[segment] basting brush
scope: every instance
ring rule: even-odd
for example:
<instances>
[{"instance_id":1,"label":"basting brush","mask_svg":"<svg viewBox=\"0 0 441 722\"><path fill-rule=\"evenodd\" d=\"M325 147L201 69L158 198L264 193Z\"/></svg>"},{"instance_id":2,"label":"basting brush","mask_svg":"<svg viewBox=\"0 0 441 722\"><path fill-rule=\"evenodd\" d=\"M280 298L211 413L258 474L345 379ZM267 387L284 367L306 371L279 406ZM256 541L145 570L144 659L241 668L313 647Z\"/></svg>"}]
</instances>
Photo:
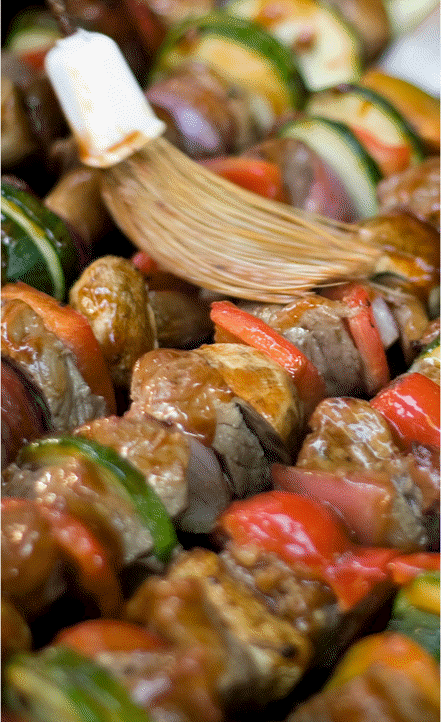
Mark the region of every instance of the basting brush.
<instances>
[{"instance_id":1,"label":"basting brush","mask_svg":"<svg viewBox=\"0 0 441 722\"><path fill-rule=\"evenodd\" d=\"M46 55L46 71L77 143L81 162L101 169L103 198L116 224L135 246L145 251L166 270L199 286L235 297L264 302L286 302L294 296L311 289L351 278L367 277L373 272L383 254L382 249L365 236L356 224L345 224L264 198L225 180L191 159L162 137L166 127L155 115L117 45L109 36L70 27L61 2L48 2L65 35Z\"/></svg>"}]
</instances>

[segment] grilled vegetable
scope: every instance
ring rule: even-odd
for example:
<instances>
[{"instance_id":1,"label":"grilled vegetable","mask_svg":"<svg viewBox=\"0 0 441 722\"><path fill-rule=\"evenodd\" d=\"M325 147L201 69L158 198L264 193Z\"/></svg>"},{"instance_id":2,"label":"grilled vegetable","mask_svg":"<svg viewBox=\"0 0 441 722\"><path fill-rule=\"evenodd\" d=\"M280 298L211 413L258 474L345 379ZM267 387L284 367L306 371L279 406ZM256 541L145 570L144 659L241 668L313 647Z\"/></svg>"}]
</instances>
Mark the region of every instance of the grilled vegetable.
<instances>
[{"instance_id":1,"label":"grilled vegetable","mask_svg":"<svg viewBox=\"0 0 441 722\"><path fill-rule=\"evenodd\" d=\"M417 644L403 635L395 632L382 632L363 638L349 648L324 689L294 710L288 718L288 722L311 722L320 721L347 722L354 720L373 722L378 719L386 719L391 722L436 722L439 716L439 667L427 652Z\"/></svg>"},{"instance_id":2,"label":"grilled vegetable","mask_svg":"<svg viewBox=\"0 0 441 722\"><path fill-rule=\"evenodd\" d=\"M312 575L328 584L337 596L341 610L348 610L364 597L378 582L386 580L389 576L387 564L397 554L393 549L370 548L353 545L338 516L321 504L310 499L290 492L275 490L256 495L250 499L233 503L219 519L219 530L244 549L256 547L274 554L293 568L308 569Z\"/></svg>"},{"instance_id":3,"label":"grilled vegetable","mask_svg":"<svg viewBox=\"0 0 441 722\"><path fill-rule=\"evenodd\" d=\"M27 620L34 621L67 591L83 598L92 598L100 613L104 615L119 614L122 602L121 587L116 575L116 560L93 532L77 518L72 515L26 499L4 497L1 504L2 518L2 593L6 599L10 600ZM67 589L67 580L74 574L77 578L77 586Z\"/></svg>"},{"instance_id":4,"label":"grilled vegetable","mask_svg":"<svg viewBox=\"0 0 441 722\"><path fill-rule=\"evenodd\" d=\"M309 115L322 117L339 122L348 126L369 154L376 162L381 172L385 177L404 170L411 165L415 165L423 160L424 154L421 141L397 110L383 98L370 89L359 85L353 84L339 87L313 94L305 106L305 110Z\"/></svg>"},{"instance_id":5,"label":"grilled vegetable","mask_svg":"<svg viewBox=\"0 0 441 722\"><path fill-rule=\"evenodd\" d=\"M248 158L229 156L231 157L220 157L204 162L204 165L214 172L231 181L258 194L270 199L281 201L285 200L280 169L276 165L266 161Z\"/></svg>"},{"instance_id":6,"label":"grilled vegetable","mask_svg":"<svg viewBox=\"0 0 441 722\"><path fill-rule=\"evenodd\" d=\"M390 379L390 373L384 347L376 321L368 291L362 284L352 283L323 290L325 295L335 300L341 300L354 310L354 315L347 317L347 324L356 346L360 353L364 369L366 390L368 394L372 395L387 384Z\"/></svg>"},{"instance_id":7,"label":"grilled vegetable","mask_svg":"<svg viewBox=\"0 0 441 722\"><path fill-rule=\"evenodd\" d=\"M427 92L402 78L393 76L377 68L371 68L360 78L360 84L371 89L391 103L424 142L427 153L439 154L440 142L440 107L439 98L434 97Z\"/></svg>"},{"instance_id":8,"label":"grilled vegetable","mask_svg":"<svg viewBox=\"0 0 441 722\"><path fill-rule=\"evenodd\" d=\"M265 353L276 362L281 364L291 375L305 407L308 416L317 403L325 394L324 383L315 367L304 354L286 339L275 331L263 321L227 301L220 301L212 303L211 317L218 330L215 335L216 340L221 340L222 334L226 334L228 339L245 343Z\"/></svg>"},{"instance_id":9,"label":"grilled vegetable","mask_svg":"<svg viewBox=\"0 0 441 722\"><path fill-rule=\"evenodd\" d=\"M165 348L190 349L208 341L212 335L212 325L209 315L209 304L203 298L186 293L179 290L163 290L149 290L148 297L153 313L156 329L158 346Z\"/></svg>"},{"instance_id":10,"label":"grilled vegetable","mask_svg":"<svg viewBox=\"0 0 441 722\"><path fill-rule=\"evenodd\" d=\"M418 219L411 210L395 208L387 212L383 212L375 217L362 220L359 225L361 233L373 243L378 244L384 249L385 253L376 266L376 273L389 272L401 277L409 282L410 289L424 298L428 297L430 291L439 280L439 233L429 224L423 220Z\"/></svg>"},{"instance_id":11,"label":"grilled vegetable","mask_svg":"<svg viewBox=\"0 0 441 722\"><path fill-rule=\"evenodd\" d=\"M331 4L343 15L350 25L354 26L363 44L362 61L366 64L370 63L378 57L381 51L385 49L390 38L391 32L389 20L383 0L332 0Z\"/></svg>"},{"instance_id":12,"label":"grilled vegetable","mask_svg":"<svg viewBox=\"0 0 441 722\"><path fill-rule=\"evenodd\" d=\"M80 270L80 256L72 235L62 220L48 209L36 197L25 191L2 182L1 191L2 233L2 271L3 283L20 280L60 300L64 302L68 288Z\"/></svg>"},{"instance_id":13,"label":"grilled vegetable","mask_svg":"<svg viewBox=\"0 0 441 722\"><path fill-rule=\"evenodd\" d=\"M171 29L158 52L155 64L150 78L150 83L190 59L206 63L232 84L241 87L251 96L256 120L262 132L269 129L277 116L288 110L299 106L303 98L303 86L292 56L285 47L258 25L247 20L220 12L189 20Z\"/></svg>"},{"instance_id":14,"label":"grilled vegetable","mask_svg":"<svg viewBox=\"0 0 441 722\"><path fill-rule=\"evenodd\" d=\"M335 173L342 179L345 187L350 194L358 213L361 218L372 216L377 212L376 186L382 176L376 164L351 131L341 123L318 117L308 117L304 119L289 122L280 129L280 136L294 138L306 144L334 169Z\"/></svg>"},{"instance_id":15,"label":"grilled vegetable","mask_svg":"<svg viewBox=\"0 0 441 722\"><path fill-rule=\"evenodd\" d=\"M39 195L43 196L54 181L54 177L47 156L49 148L53 141L67 133L67 126L59 104L51 85L46 75L33 68L12 51L2 50L1 62L2 66L2 168L12 171L21 178L25 178Z\"/></svg>"},{"instance_id":16,"label":"grilled vegetable","mask_svg":"<svg viewBox=\"0 0 441 722\"><path fill-rule=\"evenodd\" d=\"M2 73L1 81L2 85L1 90L1 118L2 122L1 137L1 150L3 161L3 168L10 168L36 153L37 143L33 135L20 92L11 79Z\"/></svg>"},{"instance_id":17,"label":"grilled vegetable","mask_svg":"<svg viewBox=\"0 0 441 722\"><path fill-rule=\"evenodd\" d=\"M418 372L409 372L395 379L371 400L371 405L381 413L386 419L402 444L406 447L415 442L439 448L440 444L440 385Z\"/></svg>"},{"instance_id":18,"label":"grilled vegetable","mask_svg":"<svg viewBox=\"0 0 441 722\"><path fill-rule=\"evenodd\" d=\"M49 12L35 8L29 8L18 13L8 29L5 46L10 51L17 55L25 62L38 71L43 71L45 54L61 36L55 20Z\"/></svg>"},{"instance_id":19,"label":"grilled vegetable","mask_svg":"<svg viewBox=\"0 0 441 722\"><path fill-rule=\"evenodd\" d=\"M215 8L215 0L176 0L172 3L165 4L157 0L124 0L128 8L132 21L137 27L140 37L150 54L155 53L161 45L168 29L189 18L203 16Z\"/></svg>"},{"instance_id":20,"label":"grilled vegetable","mask_svg":"<svg viewBox=\"0 0 441 722\"><path fill-rule=\"evenodd\" d=\"M53 642L75 649L79 653L92 657L104 652L143 650L162 650L167 647L166 641L145 627L122 620L101 618L101 619L87 620L60 631Z\"/></svg>"},{"instance_id":21,"label":"grilled vegetable","mask_svg":"<svg viewBox=\"0 0 441 722\"><path fill-rule=\"evenodd\" d=\"M420 354L416 358L409 369L410 372L417 372L430 378L436 383L440 383L440 335L424 347Z\"/></svg>"},{"instance_id":22,"label":"grilled vegetable","mask_svg":"<svg viewBox=\"0 0 441 722\"><path fill-rule=\"evenodd\" d=\"M11 602L2 597L1 602L1 642L2 664L14 652L25 650L30 650L32 646L32 638L31 631L26 621Z\"/></svg>"},{"instance_id":23,"label":"grilled vegetable","mask_svg":"<svg viewBox=\"0 0 441 722\"><path fill-rule=\"evenodd\" d=\"M101 198L99 172L95 169L84 166L75 166L62 173L45 197L43 202L46 207L69 224L83 240L85 245L89 248L103 237L111 226L110 216Z\"/></svg>"},{"instance_id":24,"label":"grilled vegetable","mask_svg":"<svg viewBox=\"0 0 441 722\"><path fill-rule=\"evenodd\" d=\"M18 654L9 660L4 670L6 703L11 710L34 722L56 722L62 719L78 722L98 722L111 717L116 722L123 722L129 719L134 722L148 722L149 718L146 712L133 703L124 687L102 667L72 649L60 646L46 648L37 654Z\"/></svg>"},{"instance_id":25,"label":"grilled vegetable","mask_svg":"<svg viewBox=\"0 0 441 722\"><path fill-rule=\"evenodd\" d=\"M389 566L394 582L400 586L408 584L419 575L423 575L427 572L438 572L440 569L440 556L439 552L422 552L406 555L400 555L390 562Z\"/></svg>"},{"instance_id":26,"label":"grilled vegetable","mask_svg":"<svg viewBox=\"0 0 441 722\"><path fill-rule=\"evenodd\" d=\"M327 4L313 0L299 2L295 0L276 5L266 0L234 0L227 4L228 11L235 15L248 18L260 24L272 35L289 48L295 57L304 82L307 88L312 91L355 80L359 77L361 70L361 57L362 53L360 40L354 29L337 10Z\"/></svg>"},{"instance_id":27,"label":"grilled vegetable","mask_svg":"<svg viewBox=\"0 0 441 722\"><path fill-rule=\"evenodd\" d=\"M147 528L152 537L154 553L163 561L167 561L176 543L176 536L169 517L156 493L145 482L144 476L112 449L80 436L66 436L55 438L46 438L33 442L22 449L18 458L18 464L28 464L38 467L56 464L70 456L79 458L93 464L102 485L112 493L121 497L139 519L142 526Z\"/></svg>"},{"instance_id":28,"label":"grilled vegetable","mask_svg":"<svg viewBox=\"0 0 441 722\"><path fill-rule=\"evenodd\" d=\"M377 187L377 193L379 204L379 210L382 215L395 211L406 211L413 214L420 220L433 226L438 233L440 228L440 156L430 156L420 163L405 170L382 180Z\"/></svg>"},{"instance_id":29,"label":"grilled vegetable","mask_svg":"<svg viewBox=\"0 0 441 722\"><path fill-rule=\"evenodd\" d=\"M280 199L295 207L326 216L345 222L355 222L359 217L351 198L350 192L346 189L341 179L335 172L330 165L326 162L306 144L293 138L271 137L246 149L241 157L254 158L274 164L279 168L283 185L281 189Z\"/></svg>"}]
</instances>

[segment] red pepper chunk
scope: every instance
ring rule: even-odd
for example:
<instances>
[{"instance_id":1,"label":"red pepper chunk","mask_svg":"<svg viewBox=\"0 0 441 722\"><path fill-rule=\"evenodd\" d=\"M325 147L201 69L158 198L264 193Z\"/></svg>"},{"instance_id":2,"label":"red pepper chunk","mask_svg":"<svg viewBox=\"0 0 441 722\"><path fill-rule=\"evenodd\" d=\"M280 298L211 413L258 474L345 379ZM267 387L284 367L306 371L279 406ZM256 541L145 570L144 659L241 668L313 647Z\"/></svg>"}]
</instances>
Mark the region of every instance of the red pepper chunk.
<instances>
[{"instance_id":1,"label":"red pepper chunk","mask_svg":"<svg viewBox=\"0 0 441 722\"><path fill-rule=\"evenodd\" d=\"M286 198L283 186L283 180L280 168L274 163L267 161L251 158L231 156L223 156L216 158L202 161L202 164L216 174L242 187L266 198L283 202Z\"/></svg>"},{"instance_id":2,"label":"red pepper chunk","mask_svg":"<svg viewBox=\"0 0 441 722\"><path fill-rule=\"evenodd\" d=\"M103 616L118 614L122 607L122 592L117 575L106 549L96 537L80 520L69 514L53 508L42 505L39 508L40 513L51 525L51 531L67 561L72 564L77 570L81 587L94 598Z\"/></svg>"},{"instance_id":3,"label":"red pepper chunk","mask_svg":"<svg viewBox=\"0 0 441 722\"><path fill-rule=\"evenodd\" d=\"M309 498L288 492L274 490L259 494L248 499L234 502L220 518L219 527L239 546L251 545L276 555L290 566L312 571L333 589L343 610L350 609L368 593L377 582L384 581L390 577L388 563L398 554L397 550L363 547L353 544L340 520L325 506Z\"/></svg>"},{"instance_id":4,"label":"red pepper chunk","mask_svg":"<svg viewBox=\"0 0 441 722\"><path fill-rule=\"evenodd\" d=\"M67 628L62 629L55 638L55 643L69 646L87 656L93 657L102 652L113 652L117 651L128 652L136 650L155 651L167 649L167 642L145 627L125 620L103 618L84 621Z\"/></svg>"},{"instance_id":5,"label":"red pepper chunk","mask_svg":"<svg viewBox=\"0 0 441 722\"><path fill-rule=\"evenodd\" d=\"M409 372L397 378L379 393L370 401L371 405L383 415L397 435L400 442L407 448L414 442L433 447L440 448L440 386L431 379L417 372Z\"/></svg>"},{"instance_id":6,"label":"red pepper chunk","mask_svg":"<svg viewBox=\"0 0 441 722\"><path fill-rule=\"evenodd\" d=\"M263 321L228 301L219 301L212 303L210 317L216 325L236 338L238 342L243 343L263 352L286 369L293 379L308 416L322 399L326 397L326 389L324 381L314 364L295 346L283 336Z\"/></svg>"},{"instance_id":7,"label":"red pepper chunk","mask_svg":"<svg viewBox=\"0 0 441 722\"><path fill-rule=\"evenodd\" d=\"M374 315L368 291L362 284L351 283L341 286L336 286L325 290L324 295L333 300L340 300L357 312L347 319L347 324L354 343L359 352L364 368L366 386L369 394L373 395L387 384L390 380L390 373L386 355L380 333Z\"/></svg>"},{"instance_id":8,"label":"red pepper chunk","mask_svg":"<svg viewBox=\"0 0 441 722\"><path fill-rule=\"evenodd\" d=\"M415 552L415 553L398 556L389 563L389 567L393 581L398 585L405 585L424 572L431 571L440 571L440 552Z\"/></svg>"}]
</instances>

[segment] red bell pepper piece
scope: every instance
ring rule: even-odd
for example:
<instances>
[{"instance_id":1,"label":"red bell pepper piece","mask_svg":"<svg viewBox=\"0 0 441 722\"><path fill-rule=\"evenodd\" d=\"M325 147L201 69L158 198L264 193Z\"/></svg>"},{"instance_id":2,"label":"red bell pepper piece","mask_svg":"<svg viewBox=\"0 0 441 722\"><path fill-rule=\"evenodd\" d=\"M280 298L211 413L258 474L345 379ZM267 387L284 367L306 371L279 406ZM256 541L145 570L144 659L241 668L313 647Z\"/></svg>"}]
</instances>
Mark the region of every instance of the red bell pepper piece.
<instances>
[{"instance_id":1,"label":"red bell pepper piece","mask_svg":"<svg viewBox=\"0 0 441 722\"><path fill-rule=\"evenodd\" d=\"M139 271L145 275L158 272L160 270L159 266L155 260L148 254L144 251L138 251L131 256L131 261Z\"/></svg>"},{"instance_id":2,"label":"red bell pepper piece","mask_svg":"<svg viewBox=\"0 0 441 722\"><path fill-rule=\"evenodd\" d=\"M403 171L409 166L411 158L411 149L410 144L389 144L382 141L377 136L363 128L351 124L351 130L359 141L369 154L377 163L384 177Z\"/></svg>"},{"instance_id":3,"label":"red bell pepper piece","mask_svg":"<svg viewBox=\"0 0 441 722\"><path fill-rule=\"evenodd\" d=\"M122 651L128 652L136 650L156 651L167 648L167 642L160 637L143 626L125 620L107 619L95 619L84 621L67 628L61 630L57 635L54 642L68 646L87 656L93 657L102 652L109 652Z\"/></svg>"},{"instance_id":4,"label":"red bell pepper piece","mask_svg":"<svg viewBox=\"0 0 441 722\"><path fill-rule=\"evenodd\" d=\"M390 576L388 564L397 554L397 550L357 546L350 540L344 527L336 515L323 505L309 498L288 492L274 490L259 494L245 500L233 502L219 520L219 528L240 546L254 545L268 552L274 553L288 565L313 572L333 589L342 610L348 610L364 597L377 582L387 580Z\"/></svg>"},{"instance_id":5,"label":"red bell pepper piece","mask_svg":"<svg viewBox=\"0 0 441 722\"><path fill-rule=\"evenodd\" d=\"M401 586L411 581L416 577L426 571L440 571L440 552L418 552L405 555L400 555L389 562L388 566L393 582Z\"/></svg>"},{"instance_id":6,"label":"red bell pepper piece","mask_svg":"<svg viewBox=\"0 0 441 722\"><path fill-rule=\"evenodd\" d=\"M364 368L367 391L371 396L388 383L390 379L390 373L386 355L379 330L374 316L368 291L362 284L351 283L341 286L337 286L327 289L324 293L327 297L336 300L341 300L351 308L357 310L355 314L347 319L347 324L353 340L360 354Z\"/></svg>"},{"instance_id":7,"label":"red bell pepper piece","mask_svg":"<svg viewBox=\"0 0 441 722\"><path fill-rule=\"evenodd\" d=\"M39 510L43 517L50 522L52 533L66 559L74 565L77 570L81 587L93 597L103 615L111 615L119 612L122 605L122 593L119 581L106 549L96 537L82 522L71 515L56 509L40 505Z\"/></svg>"},{"instance_id":8,"label":"red bell pepper piece","mask_svg":"<svg viewBox=\"0 0 441 722\"><path fill-rule=\"evenodd\" d=\"M219 157L202 161L202 164L218 175L242 187L266 198L283 202L286 201L286 196L284 191L282 174L280 168L274 163L267 161L252 158L229 156Z\"/></svg>"},{"instance_id":9,"label":"red bell pepper piece","mask_svg":"<svg viewBox=\"0 0 441 722\"><path fill-rule=\"evenodd\" d=\"M326 397L326 387L323 379L314 364L293 344L263 321L228 301L212 302L210 316L212 321L218 326L241 342L261 351L285 368L292 377L308 416L322 399Z\"/></svg>"},{"instance_id":10,"label":"red bell pepper piece","mask_svg":"<svg viewBox=\"0 0 441 722\"><path fill-rule=\"evenodd\" d=\"M382 390L370 401L371 405L384 416L397 436L400 443L407 449L414 442L433 447L440 448L440 386L433 380L417 372L408 372L393 380L387 387Z\"/></svg>"}]
</instances>

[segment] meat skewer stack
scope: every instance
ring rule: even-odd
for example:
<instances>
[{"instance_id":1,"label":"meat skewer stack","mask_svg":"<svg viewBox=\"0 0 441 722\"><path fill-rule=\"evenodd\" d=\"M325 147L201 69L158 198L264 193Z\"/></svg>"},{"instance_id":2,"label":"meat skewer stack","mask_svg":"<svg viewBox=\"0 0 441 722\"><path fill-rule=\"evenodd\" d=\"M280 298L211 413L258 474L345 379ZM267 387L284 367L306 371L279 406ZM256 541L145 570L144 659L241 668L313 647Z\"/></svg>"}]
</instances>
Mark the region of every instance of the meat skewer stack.
<instances>
[{"instance_id":1,"label":"meat skewer stack","mask_svg":"<svg viewBox=\"0 0 441 722\"><path fill-rule=\"evenodd\" d=\"M2 434L2 641L5 721L128 720L236 721L252 711L260 720L346 722L349 718L420 721L439 718L439 222L439 132L431 126L436 100L412 90L407 104L418 143L405 134L388 147L357 127L343 131L377 158L383 180L366 160L360 178L376 211L364 218L347 182L323 151L298 135L309 111L327 90L306 88L307 105L282 107L282 78L236 30L247 26L253 3L227 2L234 34L226 33L222 12L186 19L185 43L176 42L183 30L152 3L132 3L130 21L145 49L137 55L138 70L148 55L152 71L144 91L167 127L167 138L207 168L269 199L327 216L343 228L355 222L366 243L382 253L374 274L269 302L263 281L260 300L197 287L130 245L101 203L99 173L81 166L71 136L57 139L50 162L64 169L52 189L44 188L41 201L11 175L2 181ZM396 108L406 84L374 69L363 74L357 60L331 102L353 100L362 86L384 94ZM361 24L365 60L375 58L388 41L382 2L368 6L376 22ZM240 63L227 69L214 49L227 46L235 56L255 60L259 82L251 89L242 83ZM308 44L284 35L310 84L319 76L308 65ZM262 32L273 32L277 48L281 18L267 16L265 3L260 3ZM311 1L309 10L330 21L338 15ZM150 43L163 37L170 21L172 33L160 51ZM364 96L371 113L379 107L372 94ZM7 172L26 169L17 155ZM186 120L191 114L200 120L200 134ZM19 102L30 92L22 77ZM66 5L77 21L82 8ZM176 12L186 13L185 3L176 3ZM126 20L115 37L128 33Z\"/></svg>"}]
</instances>

